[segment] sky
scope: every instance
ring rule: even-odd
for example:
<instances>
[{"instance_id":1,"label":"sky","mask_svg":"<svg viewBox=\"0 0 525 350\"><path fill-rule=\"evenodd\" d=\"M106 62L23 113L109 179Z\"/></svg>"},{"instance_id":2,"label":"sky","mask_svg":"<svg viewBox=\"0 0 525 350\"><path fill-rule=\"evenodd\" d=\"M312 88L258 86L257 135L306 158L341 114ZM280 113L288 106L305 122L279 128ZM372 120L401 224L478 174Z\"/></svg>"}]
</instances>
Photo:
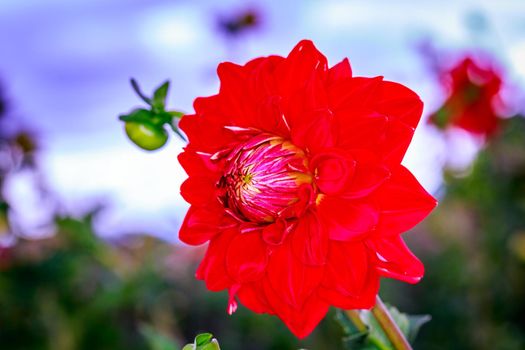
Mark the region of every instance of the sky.
<instances>
[{"instance_id":1,"label":"sky","mask_svg":"<svg viewBox=\"0 0 525 350\"><path fill-rule=\"evenodd\" d=\"M316 1L261 1L69 0L1 0L0 5L0 83L10 102L11 112L17 125L29 127L37 133L42 146L40 157L41 175L52 193L56 194L63 210L79 214L99 202L108 206L97 222L98 231L109 236L130 232L150 232L173 241L187 206L180 196L179 187L185 176L176 159L184 144L174 137L163 150L151 153L139 150L127 140L117 116L141 104L129 87L129 77L135 77L147 92L168 78L172 83L168 106L190 112L194 98L213 94L219 89L215 70L218 63L225 61L243 63L252 58L272 54L286 55L300 39L312 39L332 65L349 56L355 75L366 76L384 75L386 79L400 82L415 90L425 102L424 116L433 111L444 97L428 62L418 49L423 42L430 42L436 47L443 62L469 51L485 50L500 62L514 87L523 87L525 79L525 4L522 0L492 1ZM441 167L445 159L460 165L468 163L480 143L457 132L443 136L422 123L403 162L430 192L439 192ZM11 178L7 195L14 205L15 211L27 224L27 232L43 232L35 228L46 221L54 205L33 194L34 178L30 173ZM218 19L247 9L253 9L261 15L261 26L233 40L218 30Z\"/></svg>"}]
</instances>

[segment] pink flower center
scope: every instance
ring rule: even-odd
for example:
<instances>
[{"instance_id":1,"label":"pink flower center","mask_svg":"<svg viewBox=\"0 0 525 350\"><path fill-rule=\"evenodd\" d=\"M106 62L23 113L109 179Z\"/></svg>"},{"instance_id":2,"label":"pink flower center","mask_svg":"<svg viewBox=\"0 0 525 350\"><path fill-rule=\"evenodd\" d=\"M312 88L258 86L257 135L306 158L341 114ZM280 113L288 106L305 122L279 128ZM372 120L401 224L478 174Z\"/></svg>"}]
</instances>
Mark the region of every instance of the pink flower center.
<instances>
[{"instance_id":1,"label":"pink flower center","mask_svg":"<svg viewBox=\"0 0 525 350\"><path fill-rule=\"evenodd\" d=\"M278 218L287 219L299 216L305 209L311 201L313 191L312 182L312 176L308 168L308 161L303 151L281 137L274 136L267 134L260 134L235 148L228 156L224 174L219 183L219 187L223 190L221 199L232 215L244 221L263 224L273 222Z\"/></svg>"}]
</instances>

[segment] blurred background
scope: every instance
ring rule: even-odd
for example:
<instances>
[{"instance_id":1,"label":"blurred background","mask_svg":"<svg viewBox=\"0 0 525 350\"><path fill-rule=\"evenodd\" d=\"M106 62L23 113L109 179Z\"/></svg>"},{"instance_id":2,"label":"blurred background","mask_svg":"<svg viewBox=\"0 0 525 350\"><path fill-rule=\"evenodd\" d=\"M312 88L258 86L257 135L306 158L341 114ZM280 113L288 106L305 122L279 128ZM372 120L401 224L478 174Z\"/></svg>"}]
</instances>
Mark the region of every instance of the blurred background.
<instances>
[{"instance_id":1,"label":"blurred background","mask_svg":"<svg viewBox=\"0 0 525 350\"><path fill-rule=\"evenodd\" d=\"M340 349L342 332L331 313L308 339L299 342L274 318L253 314L242 308L233 316L226 316L226 294L210 293L192 277L203 250L178 244L176 233L187 208L178 191L185 176L176 159L184 143L174 136L164 149L147 154L130 143L116 117L139 104L128 83L134 76L148 92L168 78L172 83L167 106L191 112L194 97L214 94L219 85L215 70L219 61L245 62L253 57L288 53L301 38L311 39L333 64L349 56L355 76L384 76L416 90L425 103L424 117L404 162L428 191L438 197L441 203L429 219L404 236L428 268L425 279L415 287L384 280L381 291L383 298L407 312L432 315L433 320L423 328L415 345L417 349L525 349L525 120L525 4L522 0L488 1L337 1L300 1L68 0L1 0L0 5L0 338L1 349L162 349L168 343L182 345L203 330L217 335L224 349ZM495 128L484 128L488 119ZM461 66L466 58L475 63Z\"/></svg>"}]
</instances>

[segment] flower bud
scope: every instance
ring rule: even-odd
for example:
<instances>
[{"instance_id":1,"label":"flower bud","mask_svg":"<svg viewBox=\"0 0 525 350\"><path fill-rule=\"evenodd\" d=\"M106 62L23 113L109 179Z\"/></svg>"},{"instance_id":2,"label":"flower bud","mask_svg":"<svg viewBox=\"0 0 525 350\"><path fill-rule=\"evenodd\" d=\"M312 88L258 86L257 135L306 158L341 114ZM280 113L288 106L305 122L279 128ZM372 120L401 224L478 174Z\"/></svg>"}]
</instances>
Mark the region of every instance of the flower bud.
<instances>
[{"instance_id":1,"label":"flower bud","mask_svg":"<svg viewBox=\"0 0 525 350\"><path fill-rule=\"evenodd\" d=\"M155 126L151 124L147 123L133 122L125 122L125 130L127 135L135 144L141 148L149 151L156 150L162 147L167 141L168 135L165 129L161 126Z\"/></svg>"}]
</instances>

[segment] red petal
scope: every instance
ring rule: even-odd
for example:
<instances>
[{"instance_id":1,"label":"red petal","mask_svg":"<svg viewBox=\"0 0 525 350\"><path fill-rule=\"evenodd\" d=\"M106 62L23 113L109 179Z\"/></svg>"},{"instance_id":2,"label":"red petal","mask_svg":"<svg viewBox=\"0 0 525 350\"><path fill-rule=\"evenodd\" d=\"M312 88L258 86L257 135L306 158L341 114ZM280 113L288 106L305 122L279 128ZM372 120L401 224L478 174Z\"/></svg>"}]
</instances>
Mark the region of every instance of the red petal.
<instances>
[{"instance_id":1,"label":"red petal","mask_svg":"<svg viewBox=\"0 0 525 350\"><path fill-rule=\"evenodd\" d=\"M249 62L244 66L250 71L248 74L248 86L253 100L257 102L257 98L260 98L268 96L273 96L277 95L276 77L275 70L281 65L285 58L273 55L271 56L260 58Z\"/></svg>"},{"instance_id":2,"label":"red petal","mask_svg":"<svg viewBox=\"0 0 525 350\"><path fill-rule=\"evenodd\" d=\"M231 119L229 115L223 113L222 104L222 100L220 94L204 97L199 97L195 99L193 105L195 112L195 114L201 117L205 117L217 123L226 124L230 124L232 123Z\"/></svg>"},{"instance_id":3,"label":"red petal","mask_svg":"<svg viewBox=\"0 0 525 350\"><path fill-rule=\"evenodd\" d=\"M224 114L230 116L233 120L234 125L248 127L253 125L255 113L255 104L250 100L247 82L248 75L245 67L228 62L225 62L218 65L217 71L221 84L219 93L221 100L221 105L220 107Z\"/></svg>"},{"instance_id":4,"label":"red petal","mask_svg":"<svg viewBox=\"0 0 525 350\"><path fill-rule=\"evenodd\" d=\"M310 111L319 110L324 108L329 112L328 105L328 97L327 99L324 77L324 75L315 70L307 81L303 93L303 101L300 103L305 111Z\"/></svg>"},{"instance_id":5,"label":"red petal","mask_svg":"<svg viewBox=\"0 0 525 350\"><path fill-rule=\"evenodd\" d=\"M209 205L207 206L191 206L188 211L183 222L179 232L179 239L183 242L190 245L199 245L208 241L222 230L221 225L225 217L224 210L218 205Z\"/></svg>"},{"instance_id":6,"label":"red petal","mask_svg":"<svg viewBox=\"0 0 525 350\"><path fill-rule=\"evenodd\" d=\"M331 107L337 114L341 111L349 110L353 111L366 109L373 109L375 106L378 93L379 93L383 77L368 78L358 77L357 78L343 79L340 80L328 87L328 95Z\"/></svg>"},{"instance_id":7,"label":"red petal","mask_svg":"<svg viewBox=\"0 0 525 350\"><path fill-rule=\"evenodd\" d=\"M352 179L346 187L341 195L347 198L357 198L366 196L375 190L389 178L391 174L389 169L382 165L378 164L363 162L357 160L354 173Z\"/></svg>"},{"instance_id":8,"label":"red petal","mask_svg":"<svg viewBox=\"0 0 525 350\"><path fill-rule=\"evenodd\" d=\"M386 164L393 165L399 164L403 158L413 137L414 129L399 119L390 117L374 112L365 110L361 111L347 111L344 113L337 113L335 118L338 122L339 130L337 139L339 146L345 149L367 149L372 151L379 156Z\"/></svg>"},{"instance_id":9,"label":"red petal","mask_svg":"<svg viewBox=\"0 0 525 350\"><path fill-rule=\"evenodd\" d=\"M230 131L224 128L224 125L210 119L195 115L185 115L179 123L179 128L188 136L189 142L186 149L207 153L214 153L237 141L234 134Z\"/></svg>"},{"instance_id":10,"label":"red petal","mask_svg":"<svg viewBox=\"0 0 525 350\"><path fill-rule=\"evenodd\" d=\"M245 82L247 75L246 70L244 66L239 65L229 62L223 62L218 65L217 69L217 73L220 79L221 83L221 95L222 93L226 94L232 91L236 94L238 93L242 94L245 89L243 91L243 86Z\"/></svg>"},{"instance_id":11,"label":"red petal","mask_svg":"<svg viewBox=\"0 0 525 350\"><path fill-rule=\"evenodd\" d=\"M218 170L216 165L210 161L209 156L197 153L190 150L186 150L178 155L178 160L186 172L190 176L201 176L211 174L209 173L217 174Z\"/></svg>"},{"instance_id":12,"label":"red petal","mask_svg":"<svg viewBox=\"0 0 525 350\"><path fill-rule=\"evenodd\" d=\"M314 291L322 280L324 268L320 267L314 267L306 265L299 260L293 253L288 241L273 251L267 269L267 275L271 285L276 294L291 306L298 309L302 308L306 300Z\"/></svg>"},{"instance_id":13,"label":"red petal","mask_svg":"<svg viewBox=\"0 0 525 350\"><path fill-rule=\"evenodd\" d=\"M288 327L294 335L301 339L309 335L318 324L324 317L328 311L329 305L328 303L320 298L314 293L304 302L304 307L296 309L287 304L274 290L269 283L264 283L264 289L268 302L277 315Z\"/></svg>"},{"instance_id":14,"label":"red petal","mask_svg":"<svg viewBox=\"0 0 525 350\"><path fill-rule=\"evenodd\" d=\"M193 205L204 205L216 199L216 195L217 189L215 185L215 180L210 178L204 177L191 177L185 180L181 186L181 194L184 199L189 203Z\"/></svg>"},{"instance_id":15,"label":"red petal","mask_svg":"<svg viewBox=\"0 0 525 350\"><path fill-rule=\"evenodd\" d=\"M225 256L225 252L228 247L231 240L238 233L234 230L228 230L221 233L212 239L209 245L205 256L198 268L196 272L196 278L198 279L205 280L207 288L212 291L219 291L230 287L234 282L229 276L226 270Z\"/></svg>"},{"instance_id":16,"label":"red petal","mask_svg":"<svg viewBox=\"0 0 525 350\"><path fill-rule=\"evenodd\" d=\"M278 218L275 222L264 227L261 232L262 238L264 242L270 245L281 245L290 232L292 228L289 223L285 220Z\"/></svg>"},{"instance_id":17,"label":"red petal","mask_svg":"<svg viewBox=\"0 0 525 350\"><path fill-rule=\"evenodd\" d=\"M346 241L359 239L373 231L378 222L379 215L376 209L368 204L359 202L355 200L349 200L341 198L327 196L322 198L318 208L319 217L323 225L327 226L329 233L329 238L333 240Z\"/></svg>"},{"instance_id":18,"label":"red petal","mask_svg":"<svg viewBox=\"0 0 525 350\"><path fill-rule=\"evenodd\" d=\"M251 96L251 101L257 105L257 110L255 124L254 126L262 130L267 131L280 136L289 137L289 130L285 122L281 105L282 101L282 97L278 95L276 78L280 78L275 73L275 71L285 59L279 56L270 56L258 60L260 63L250 62L245 66L253 65L254 67L249 75L248 86Z\"/></svg>"},{"instance_id":19,"label":"red petal","mask_svg":"<svg viewBox=\"0 0 525 350\"><path fill-rule=\"evenodd\" d=\"M292 142L297 146L306 149L311 152L316 153L326 148L333 147L335 142L334 143L332 112L326 108L310 113L306 119L300 123L295 123L292 129Z\"/></svg>"},{"instance_id":20,"label":"red petal","mask_svg":"<svg viewBox=\"0 0 525 350\"><path fill-rule=\"evenodd\" d=\"M346 153L335 150L330 150L314 156L311 161L311 166L315 174L315 178L316 184L324 194L336 194L344 190L352 180L353 178L356 162Z\"/></svg>"},{"instance_id":21,"label":"red petal","mask_svg":"<svg viewBox=\"0 0 525 350\"><path fill-rule=\"evenodd\" d=\"M302 82L301 88L296 90L287 97L283 98L282 104L284 116L285 116L292 131L296 127L301 127L302 124L310 125L310 120L317 115L313 112L324 110L326 114L332 112L329 112L325 88L325 84L320 75L317 71L312 71L311 76L304 82Z\"/></svg>"},{"instance_id":22,"label":"red petal","mask_svg":"<svg viewBox=\"0 0 525 350\"><path fill-rule=\"evenodd\" d=\"M303 40L296 45L283 63L276 70L276 75L280 77L280 93L284 96L289 96L294 92L304 87L306 83L311 79L313 73L319 74L323 77L328 69L326 57L322 53L317 50L312 42L308 40Z\"/></svg>"},{"instance_id":23,"label":"red petal","mask_svg":"<svg viewBox=\"0 0 525 350\"><path fill-rule=\"evenodd\" d=\"M384 162L390 165L398 165L402 160L411 142L415 129L400 121L395 119L388 120L389 121L383 138L378 145L377 149L384 159Z\"/></svg>"},{"instance_id":24,"label":"red petal","mask_svg":"<svg viewBox=\"0 0 525 350\"><path fill-rule=\"evenodd\" d=\"M424 274L424 267L420 260L412 253L400 237L384 239L375 239L367 241L367 244L374 253L376 257L376 269L381 275L404 281L410 283L418 283Z\"/></svg>"},{"instance_id":25,"label":"red petal","mask_svg":"<svg viewBox=\"0 0 525 350\"><path fill-rule=\"evenodd\" d=\"M262 130L267 131L279 136L289 137L290 132L289 127L283 113L281 105L281 100L282 100L280 96L270 96L259 104L258 112L256 117L257 119L257 126Z\"/></svg>"},{"instance_id":26,"label":"red petal","mask_svg":"<svg viewBox=\"0 0 525 350\"><path fill-rule=\"evenodd\" d=\"M258 282L252 283L244 283L238 291L237 296L242 304L254 312L259 313L265 313L272 314L274 313L268 304L262 283Z\"/></svg>"},{"instance_id":27,"label":"red petal","mask_svg":"<svg viewBox=\"0 0 525 350\"><path fill-rule=\"evenodd\" d=\"M400 84L388 81L383 81L381 85L381 98L378 102L377 109L378 112L389 117L395 118L403 122L414 129L417 125L421 116L423 108L423 103L415 92Z\"/></svg>"},{"instance_id":28,"label":"red petal","mask_svg":"<svg viewBox=\"0 0 525 350\"><path fill-rule=\"evenodd\" d=\"M344 58L343 60L329 69L328 74L328 85L332 84L338 80L352 77L352 70L348 58Z\"/></svg>"},{"instance_id":29,"label":"red petal","mask_svg":"<svg viewBox=\"0 0 525 350\"><path fill-rule=\"evenodd\" d=\"M437 202L419 183L415 177L404 166L400 165L396 168L392 169L392 177L379 188L372 196L380 212L380 219L377 232L382 235L397 235L410 229L426 217L433 209L436 206Z\"/></svg>"},{"instance_id":30,"label":"red petal","mask_svg":"<svg viewBox=\"0 0 525 350\"><path fill-rule=\"evenodd\" d=\"M346 296L359 297L365 288L367 282L367 278L369 274L369 267L368 254L364 243L360 242L346 243L348 242L332 242L330 245L330 252L323 282L323 287L336 291Z\"/></svg>"},{"instance_id":31,"label":"red petal","mask_svg":"<svg viewBox=\"0 0 525 350\"><path fill-rule=\"evenodd\" d=\"M325 264L328 252L328 235L324 227L320 223L316 215L310 212L300 218L297 227L293 233L292 242L292 248L295 254L303 264L317 266Z\"/></svg>"},{"instance_id":32,"label":"red petal","mask_svg":"<svg viewBox=\"0 0 525 350\"><path fill-rule=\"evenodd\" d=\"M253 126L250 122L252 119L246 116L252 117L254 108L253 104L246 103L248 99L245 95L246 88L238 92L234 92L227 88L224 84L231 85L231 83L221 84L221 90L218 94L206 97L199 97L195 99L193 105L197 115L206 120L205 124L210 124L217 128L221 128L228 125L249 126ZM241 95L236 95L242 93Z\"/></svg>"},{"instance_id":33,"label":"red petal","mask_svg":"<svg viewBox=\"0 0 525 350\"><path fill-rule=\"evenodd\" d=\"M226 264L228 272L232 278L241 283L255 281L261 278L264 274L266 268L268 257L267 247L261 239L259 232L248 233L240 234L234 237L229 246L226 255Z\"/></svg>"},{"instance_id":34,"label":"red petal","mask_svg":"<svg viewBox=\"0 0 525 350\"><path fill-rule=\"evenodd\" d=\"M339 121L338 138L338 145L346 149L351 149L355 148L360 149L374 149L383 137L387 127L388 117L370 112L362 112L371 114L367 115L350 115L346 113L340 113L336 115L336 119Z\"/></svg>"},{"instance_id":35,"label":"red petal","mask_svg":"<svg viewBox=\"0 0 525 350\"><path fill-rule=\"evenodd\" d=\"M338 291L338 290L321 287L318 292L319 296L321 297L332 305L344 309L370 309L375 305L376 299L379 289L379 275L374 270L370 270L364 288L359 295L354 296Z\"/></svg>"}]
</instances>

